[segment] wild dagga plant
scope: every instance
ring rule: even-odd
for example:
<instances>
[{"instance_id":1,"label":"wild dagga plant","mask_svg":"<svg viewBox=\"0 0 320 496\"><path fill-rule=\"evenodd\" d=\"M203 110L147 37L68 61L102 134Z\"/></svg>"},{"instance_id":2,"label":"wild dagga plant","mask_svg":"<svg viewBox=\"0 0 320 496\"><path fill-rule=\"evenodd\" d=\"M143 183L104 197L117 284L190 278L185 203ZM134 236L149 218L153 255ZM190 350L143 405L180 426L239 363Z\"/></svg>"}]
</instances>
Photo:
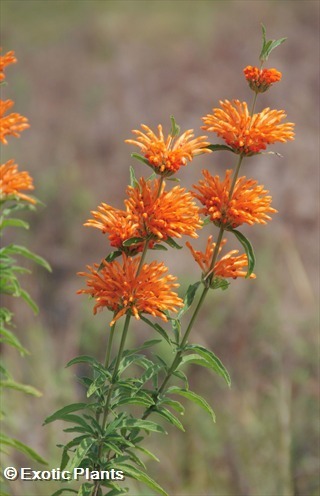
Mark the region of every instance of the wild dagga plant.
<instances>
[{"instance_id":1,"label":"wild dagga plant","mask_svg":"<svg viewBox=\"0 0 320 496\"><path fill-rule=\"evenodd\" d=\"M68 405L46 419L46 423L60 419L72 424L65 432L76 433L76 437L63 446L61 469L72 478L85 477L78 491L67 486L56 491L55 495L68 491L88 496L128 494L125 478L130 477L147 485L158 494L168 494L147 473L142 456L157 458L146 449L143 442L146 434L165 432L161 418L183 431L180 415L185 411L178 397L188 398L203 409L215 420L215 414L205 399L190 390L184 368L185 364L194 364L208 368L222 377L230 385L229 374L219 358L206 347L190 342L190 334L205 299L211 290L228 288L230 280L239 277L254 279L255 258L251 244L239 229L242 224L265 224L276 211L271 205L271 195L253 179L239 176L242 163L262 153L270 144L293 140L293 123L283 123L284 111L266 109L255 114L256 97L282 78L277 69L264 69L263 65L274 48L285 40L267 41L263 26L263 45L260 57L260 67L246 66L244 73L254 96L250 111L246 102L224 100L205 117L202 129L216 133L226 144L211 144L204 135L195 139L192 129L182 133L172 116L170 134L165 138L161 124L156 133L146 126L134 131L135 139L125 140L140 149L131 155L153 169L150 177L137 179L134 170L130 168L130 182L122 210L102 203L85 225L99 229L107 235L113 251L78 275L86 278L86 287L78 292L90 295L95 300L94 313L105 308L111 311L104 362L92 356L78 356L66 365L87 364L90 374L79 379L86 391L87 401ZM177 282L161 261L146 261L147 253L154 254L156 250L183 249L176 241L184 235L195 239L203 226L210 232L204 251L196 251L188 241L187 246L200 268L199 279L189 286L183 299L176 294ZM224 179L204 169L202 177L190 192L178 185L170 187L181 167L191 162L195 156L224 149L236 156L235 169L227 170ZM159 334L160 339L150 339L137 348L127 349L126 342L132 317L141 321ZM234 250L224 253L225 234L236 237L244 251L243 255ZM157 345L164 340L172 351L173 359L169 362L157 353ZM150 316L160 318L165 324L150 320ZM117 329L124 320L122 331Z\"/></svg>"},{"instance_id":2,"label":"wild dagga plant","mask_svg":"<svg viewBox=\"0 0 320 496\"><path fill-rule=\"evenodd\" d=\"M23 193L34 189L32 177L25 171L19 172L17 163L11 159L0 166L0 232L1 238L7 229L12 231L13 228L29 229L29 225L26 221L19 218L19 213L29 210L34 210L38 200L29 194ZM41 257L33 253L25 247L14 243L4 244L2 239L0 254L0 294L22 299L37 313L38 309L36 304L28 293L20 284L19 278L21 274L31 273L29 269L17 265L16 258L22 256L50 270L49 264ZM29 127L28 119L17 113L7 113L15 103L11 100L4 100L0 99L0 140L2 144L7 145L9 136L19 137L19 133ZM0 306L0 343L14 347L22 356L29 353L23 346L14 332L13 313L8 308ZM1 418L2 422L0 440L2 454L10 453L10 449L18 450L37 462L44 463L46 462L32 449L20 441L7 435L6 417L9 412L1 410ZM1 383L1 395L4 389L11 389L36 396L41 396L40 392L34 387L16 382L13 376L4 363L0 363ZM5 83L5 77L4 70L6 66L17 61L14 52L11 51L0 57L0 80L2 87ZM1 408L5 407L5 397L2 395Z\"/></svg>"}]
</instances>

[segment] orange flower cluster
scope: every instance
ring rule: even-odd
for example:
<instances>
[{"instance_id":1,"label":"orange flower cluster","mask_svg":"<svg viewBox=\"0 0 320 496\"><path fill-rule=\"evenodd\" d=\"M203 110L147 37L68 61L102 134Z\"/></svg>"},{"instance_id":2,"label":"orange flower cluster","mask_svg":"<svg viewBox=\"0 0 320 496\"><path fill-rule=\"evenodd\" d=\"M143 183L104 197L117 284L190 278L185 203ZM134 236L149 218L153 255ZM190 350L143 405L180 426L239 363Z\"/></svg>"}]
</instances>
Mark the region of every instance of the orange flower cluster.
<instances>
[{"instance_id":1,"label":"orange flower cluster","mask_svg":"<svg viewBox=\"0 0 320 496\"><path fill-rule=\"evenodd\" d=\"M249 84L250 88L254 91L258 93L262 93L266 91L272 84L277 82L281 80L282 74L274 68L268 69L259 69L258 67L248 66L243 70L245 77Z\"/></svg>"},{"instance_id":2,"label":"orange flower cluster","mask_svg":"<svg viewBox=\"0 0 320 496\"><path fill-rule=\"evenodd\" d=\"M20 132L29 127L28 120L27 118L17 113L12 113L6 116L5 117L6 112L15 104L12 100L8 100L4 101L0 100L0 141L4 144L8 144L6 137L7 135L11 135L15 137L20 137Z\"/></svg>"},{"instance_id":3,"label":"orange flower cluster","mask_svg":"<svg viewBox=\"0 0 320 496\"><path fill-rule=\"evenodd\" d=\"M214 108L212 113L202 118L205 124L201 129L214 132L226 142L236 153L249 156L266 149L267 145L277 142L284 142L294 139L293 123L280 123L287 115L281 110L270 110L270 108L266 108L261 112L256 114L250 115L246 102L224 100L219 102L222 108Z\"/></svg>"},{"instance_id":4,"label":"orange flower cluster","mask_svg":"<svg viewBox=\"0 0 320 496\"><path fill-rule=\"evenodd\" d=\"M31 176L26 171L18 172L18 166L14 160L10 160L0 166L0 189L1 199L13 195L21 199L29 202L35 204L36 200L21 192L23 190L30 190L34 189ZM13 113L5 115L14 104L13 100L0 101L0 141L4 144L8 144L6 137L10 135L16 137L20 136L20 132L29 127L28 120L27 118L17 113ZM4 56L0 56L0 82L5 79L4 68L8 65L17 61L13 51L9 51Z\"/></svg>"},{"instance_id":5,"label":"orange flower cluster","mask_svg":"<svg viewBox=\"0 0 320 496\"><path fill-rule=\"evenodd\" d=\"M166 176L170 176L179 170L181 166L184 166L193 159L194 156L204 153L211 153L210 149L205 148L209 143L206 136L202 136L192 139L194 137L193 130L188 130L176 139L170 133L165 140L161 125L158 126L158 136L147 126L143 124L141 126L145 132L138 130L131 131L138 136L136 140L129 139L124 142L135 145L139 147L144 157L148 160L149 164L156 173Z\"/></svg>"},{"instance_id":6,"label":"orange flower cluster","mask_svg":"<svg viewBox=\"0 0 320 496\"><path fill-rule=\"evenodd\" d=\"M150 236L154 239L159 240L165 240L169 237L176 237L181 238L182 235L188 235L194 238L197 237L196 230L201 228L202 224L199 215L199 209L195 203L191 193L178 186L175 187L169 191L164 191L165 183L163 183L159 192L160 180L146 181L141 177L138 187L128 187L129 199L125 201L130 216L138 226L138 235L145 238Z\"/></svg>"},{"instance_id":7,"label":"orange flower cluster","mask_svg":"<svg viewBox=\"0 0 320 496\"><path fill-rule=\"evenodd\" d=\"M120 210L103 203L98 207L98 211L91 211L94 218L87 221L84 225L98 228L104 233L108 233L111 246L122 249L125 241L134 237L146 239L150 239L149 247L153 246L156 241L164 241L171 237L181 238L182 235L188 235L194 238L197 237L196 230L202 226L199 214L199 209L193 199L192 194L177 186L169 191L165 191L165 182L160 186L160 180L147 181L141 177L138 185L134 187L128 186L128 198L125 202L126 210ZM145 242L143 241L131 246L129 251L141 251Z\"/></svg>"},{"instance_id":8,"label":"orange flower cluster","mask_svg":"<svg viewBox=\"0 0 320 496\"><path fill-rule=\"evenodd\" d=\"M172 289L179 286L176 282L176 277L169 275L165 275L168 269L162 263L152 262L149 264L144 264L139 272L137 272L141 257L131 258L122 253L123 265L116 261L108 263L104 261L104 266L101 271L97 271L98 266L92 267L88 266L89 273L80 272L78 275L87 277L87 285L88 289L79 290L78 293L89 294L97 300L94 309L94 313L105 307L114 312L114 317L110 323L111 327L120 317L129 312L139 319L141 313L146 313L156 317L160 317L163 321L168 321L164 311L177 311L178 308L183 306L183 301Z\"/></svg>"},{"instance_id":9,"label":"orange flower cluster","mask_svg":"<svg viewBox=\"0 0 320 496\"><path fill-rule=\"evenodd\" d=\"M221 181L219 176L212 176L207 170L203 170L204 180L200 180L198 184L193 186L198 193L194 192L193 195L205 206L200 211L211 218L211 220L219 226L222 225L226 228L235 228L245 223L252 225L256 223L264 224L272 218L267 214L278 212L270 206L272 197L267 195L268 191L261 185L257 185L257 181L243 177L237 179L231 198L229 194L231 185L231 178L232 170L226 170L225 179Z\"/></svg>"},{"instance_id":10,"label":"orange flower cluster","mask_svg":"<svg viewBox=\"0 0 320 496\"><path fill-rule=\"evenodd\" d=\"M13 63L15 63L18 61L17 60L13 51L9 51L11 52L7 52L4 56L0 56L0 82L1 82L5 79L5 75L4 71L5 67ZM0 50L1 52L1 48Z\"/></svg>"},{"instance_id":11,"label":"orange flower cluster","mask_svg":"<svg viewBox=\"0 0 320 496\"><path fill-rule=\"evenodd\" d=\"M201 268L204 277L208 277L212 272L213 277L230 278L236 279L238 277L245 277L248 271L241 270L248 266L247 256L244 254L237 256L239 252L238 250L232 250L225 255L216 262L213 269L210 269L212 257L217 243L212 243L212 236L209 236L207 241L206 250L204 253L193 248L191 244L187 241L186 245L190 250L195 260ZM227 240L225 238L221 243L219 249L219 255ZM255 274L251 274L250 278L256 278Z\"/></svg>"},{"instance_id":12,"label":"orange flower cluster","mask_svg":"<svg viewBox=\"0 0 320 496\"><path fill-rule=\"evenodd\" d=\"M14 163L14 160L10 160L4 164L0 165L0 197L14 195L35 205L36 200L25 194L20 191L22 190L33 190L34 188L32 179L28 172L24 171L18 173L18 165Z\"/></svg>"}]
</instances>

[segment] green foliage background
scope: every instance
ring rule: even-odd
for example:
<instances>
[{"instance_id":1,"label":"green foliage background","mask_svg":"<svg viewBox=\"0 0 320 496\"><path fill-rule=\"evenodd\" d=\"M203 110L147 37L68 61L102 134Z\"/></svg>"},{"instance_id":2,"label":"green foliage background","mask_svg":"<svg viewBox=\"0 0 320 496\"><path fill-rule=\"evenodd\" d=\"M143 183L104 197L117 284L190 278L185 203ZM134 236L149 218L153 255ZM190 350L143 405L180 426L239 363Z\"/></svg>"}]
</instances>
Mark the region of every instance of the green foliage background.
<instances>
[{"instance_id":1,"label":"green foliage background","mask_svg":"<svg viewBox=\"0 0 320 496\"><path fill-rule=\"evenodd\" d=\"M207 301L192 340L209 346L226 364L234 382L231 390L203 369L190 368L191 389L203 395L216 411L217 424L190 403L185 416L186 434L170 429L169 436L150 438L150 445L162 462L149 464L150 474L174 496L291 496L316 496L318 492L318 393L319 389L316 310L319 293L317 218L318 197L319 73L319 3L315 1L202 1L146 1L6 0L1 3L2 50L15 50L19 63L7 69L6 97L16 101L15 110L28 117L32 126L3 150L3 159L14 157L22 170L27 169L34 178L36 195L47 205L28 216L32 228L18 239L51 263L53 275L37 269L24 283L40 307L40 316L34 317L26 305L12 303L20 341L33 353L25 360L18 359L14 350L2 349L17 377L43 391L41 400L11 393L6 398L10 408L12 432L48 460L50 468L58 468L60 451L54 446L63 440L62 423L41 427L44 418L71 400L83 400L72 371L63 369L68 360L84 352L102 358L108 330L108 314L91 315L91 302L75 294L83 283L75 274L87 264L98 261L109 249L105 238L97 231L81 226L101 201L121 207L129 175L132 148L122 142L143 122L153 128L160 122L169 130L171 113L183 130L193 128L200 135L200 118L225 98L252 99L241 70L247 65L257 65L261 44L261 21L266 27L269 38L289 37L287 41L273 53L267 65L282 71L284 80L259 98L258 107L285 108L289 120L296 123L296 141L275 147L285 158L266 155L246 160L242 173L256 178L270 190L279 213L268 226L244 229L256 248L256 281L235 281L227 292L216 292ZM180 173L182 184L189 185L198 180L204 167L221 174L231 164L229 154L219 152L198 158ZM176 256L171 251L165 260L184 288L197 277L188 254ZM59 487L58 483L16 481L10 485L14 496L47 496ZM138 344L150 333L150 329L134 324L130 340ZM15 465L30 466L20 454L13 460ZM132 495L148 494L144 489L132 484ZM136 175L150 174L141 164L137 164ZM210 233L207 226L202 240Z\"/></svg>"}]
</instances>

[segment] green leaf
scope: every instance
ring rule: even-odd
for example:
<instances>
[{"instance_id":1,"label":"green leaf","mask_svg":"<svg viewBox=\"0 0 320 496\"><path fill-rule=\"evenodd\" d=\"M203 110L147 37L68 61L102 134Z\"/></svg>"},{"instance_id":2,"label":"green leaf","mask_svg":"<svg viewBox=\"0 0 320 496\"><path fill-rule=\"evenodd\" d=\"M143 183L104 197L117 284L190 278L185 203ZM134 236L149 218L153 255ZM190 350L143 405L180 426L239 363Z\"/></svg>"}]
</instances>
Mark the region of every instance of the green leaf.
<instances>
[{"instance_id":1,"label":"green leaf","mask_svg":"<svg viewBox=\"0 0 320 496\"><path fill-rule=\"evenodd\" d=\"M185 430L182 424L178 418L174 415L167 409L162 407L156 407L158 408L154 408L152 412L157 413L163 417L170 423L182 431L185 432Z\"/></svg>"},{"instance_id":2,"label":"green leaf","mask_svg":"<svg viewBox=\"0 0 320 496\"><path fill-rule=\"evenodd\" d=\"M152 250L158 250L167 251L168 249L164 246L160 244L155 244L152 248Z\"/></svg>"},{"instance_id":3,"label":"green leaf","mask_svg":"<svg viewBox=\"0 0 320 496\"><path fill-rule=\"evenodd\" d=\"M85 355L81 355L81 356L76 357L68 362L66 366L65 367L67 368L72 365L79 363L87 363L93 366L98 366L96 367L102 368L102 366L94 357Z\"/></svg>"},{"instance_id":4,"label":"green leaf","mask_svg":"<svg viewBox=\"0 0 320 496\"><path fill-rule=\"evenodd\" d=\"M83 431L78 431L81 432L85 432L89 434L93 433L94 432L90 425L81 417L78 415L69 414L65 414L61 420L68 422L74 423L80 425L85 430Z\"/></svg>"},{"instance_id":5,"label":"green leaf","mask_svg":"<svg viewBox=\"0 0 320 496\"><path fill-rule=\"evenodd\" d=\"M210 350L200 345L194 344L189 344L185 346L184 351L188 351L189 350L194 351L202 357L208 362L208 367L213 370L219 375L224 378L229 387L231 384L231 380L229 374L227 370L224 366L219 358Z\"/></svg>"},{"instance_id":6,"label":"green leaf","mask_svg":"<svg viewBox=\"0 0 320 496\"><path fill-rule=\"evenodd\" d=\"M117 469L123 471L125 475L145 484L153 490L158 492L156 493L163 496L169 496L161 486L145 473L136 467L123 463L117 463Z\"/></svg>"},{"instance_id":7,"label":"green leaf","mask_svg":"<svg viewBox=\"0 0 320 496\"><path fill-rule=\"evenodd\" d=\"M176 123L175 119L173 115L170 116L171 123L171 127L170 134L172 137L176 137L180 132L180 126L176 124Z\"/></svg>"},{"instance_id":8,"label":"green leaf","mask_svg":"<svg viewBox=\"0 0 320 496\"><path fill-rule=\"evenodd\" d=\"M94 485L91 483L87 483L89 482L81 484L81 485L77 494L77 496L91 496ZM98 493L99 496L101 495L102 496L102 494L101 489Z\"/></svg>"},{"instance_id":9,"label":"green leaf","mask_svg":"<svg viewBox=\"0 0 320 496\"><path fill-rule=\"evenodd\" d=\"M237 238L240 242L244 248L247 256L248 262L248 270L246 276L247 279L252 273L254 269L255 263L255 257L254 253L253 248L249 240L240 232L234 229L228 229L228 231L232 232Z\"/></svg>"},{"instance_id":10,"label":"green leaf","mask_svg":"<svg viewBox=\"0 0 320 496\"><path fill-rule=\"evenodd\" d=\"M22 289L20 289L20 293L19 295L32 309L35 315L36 315L39 313L39 309L37 305L33 299L31 297L28 292Z\"/></svg>"},{"instance_id":11,"label":"green leaf","mask_svg":"<svg viewBox=\"0 0 320 496\"><path fill-rule=\"evenodd\" d=\"M170 344L170 339L167 333L158 323L154 323L142 315L140 315L141 320L142 320L155 330Z\"/></svg>"},{"instance_id":12,"label":"green leaf","mask_svg":"<svg viewBox=\"0 0 320 496\"><path fill-rule=\"evenodd\" d=\"M130 418L128 419L124 419L120 426L118 427L124 428L122 427L127 428L131 430L136 428L140 429L145 430L148 432L153 432L166 433L166 432L162 426L152 421L145 420L141 419ZM158 410L154 410L157 411L159 414Z\"/></svg>"},{"instance_id":13,"label":"green leaf","mask_svg":"<svg viewBox=\"0 0 320 496\"><path fill-rule=\"evenodd\" d=\"M0 338L0 342L6 343L11 346L19 350L22 355L30 355L29 351L24 348L21 344L17 337L10 331L1 326L0 329L0 333L3 337Z\"/></svg>"},{"instance_id":14,"label":"green leaf","mask_svg":"<svg viewBox=\"0 0 320 496\"><path fill-rule=\"evenodd\" d=\"M230 147L226 145L220 144L211 144L207 146L204 147L213 151L217 151L224 150L230 151L234 153L236 153L233 148Z\"/></svg>"},{"instance_id":15,"label":"green leaf","mask_svg":"<svg viewBox=\"0 0 320 496\"><path fill-rule=\"evenodd\" d=\"M27 456L33 460L45 465L47 465L47 462L38 454L32 449L28 446L21 442L15 439L9 437L2 433L0 435L0 444L4 445L9 446L19 451Z\"/></svg>"},{"instance_id":16,"label":"green leaf","mask_svg":"<svg viewBox=\"0 0 320 496\"><path fill-rule=\"evenodd\" d=\"M66 488L62 488L56 491L51 495L54 496L59 496L65 492L71 492L76 494L79 492L75 490L68 487L64 487Z\"/></svg>"},{"instance_id":17,"label":"green leaf","mask_svg":"<svg viewBox=\"0 0 320 496\"><path fill-rule=\"evenodd\" d=\"M116 251L111 252L104 260L109 263L111 262L120 256L122 252L120 250L116 250ZM99 266L98 271L99 271L104 267L104 263L102 261L101 264Z\"/></svg>"},{"instance_id":18,"label":"green leaf","mask_svg":"<svg viewBox=\"0 0 320 496\"><path fill-rule=\"evenodd\" d=\"M160 460L151 452L147 449L136 444L135 449L137 449L148 456L155 461L159 462Z\"/></svg>"},{"instance_id":19,"label":"green leaf","mask_svg":"<svg viewBox=\"0 0 320 496\"><path fill-rule=\"evenodd\" d=\"M131 165L129 169L130 171L130 186L134 188L139 187L139 183L137 179L136 178L135 171L133 167Z\"/></svg>"},{"instance_id":20,"label":"green leaf","mask_svg":"<svg viewBox=\"0 0 320 496\"><path fill-rule=\"evenodd\" d=\"M25 257L26 258L30 259L36 263L47 269L50 273L52 271L50 266L46 260L45 260L41 257L35 254L26 248L22 246L13 244L10 244L3 250L5 254L12 254L16 255L17 254Z\"/></svg>"},{"instance_id":21,"label":"green leaf","mask_svg":"<svg viewBox=\"0 0 320 496\"><path fill-rule=\"evenodd\" d=\"M53 414L45 419L43 426L44 425L45 425L56 420L63 420L65 416L72 412L80 410L87 408L87 404L85 403L74 403L66 406L58 410Z\"/></svg>"},{"instance_id":22,"label":"green leaf","mask_svg":"<svg viewBox=\"0 0 320 496\"><path fill-rule=\"evenodd\" d=\"M163 404L167 405L171 407L175 410L180 414L183 415L185 411L185 409L181 403L179 402L166 397L165 398L161 400L158 404Z\"/></svg>"},{"instance_id":23,"label":"green leaf","mask_svg":"<svg viewBox=\"0 0 320 496\"><path fill-rule=\"evenodd\" d=\"M208 413L209 413L214 423L216 419L214 411L212 409L205 399L199 395L189 390L180 388L175 386L171 386L173 387L168 388L167 393L173 394L177 394L187 398L199 406Z\"/></svg>"},{"instance_id":24,"label":"green leaf","mask_svg":"<svg viewBox=\"0 0 320 496\"><path fill-rule=\"evenodd\" d=\"M227 290L230 284L227 280L217 276L218 277L214 277L210 285L210 286L212 289L216 289Z\"/></svg>"},{"instance_id":25,"label":"green leaf","mask_svg":"<svg viewBox=\"0 0 320 496\"><path fill-rule=\"evenodd\" d=\"M265 26L261 23L262 28L262 32L263 42L262 49L259 58L262 63L266 61L273 50L285 41L286 41L287 38L283 38L276 40L271 40L267 41L266 38L266 31Z\"/></svg>"},{"instance_id":26,"label":"green leaf","mask_svg":"<svg viewBox=\"0 0 320 496\"><path fill-rule=\"evenodd\" d=\"M182 249L182 246L178 245L173 239L174 238L169 237L163 241L171 247L177 249Z\"/></svg>"},{"instance_id":27,"label":"green leaf","mask_svg":"<svg viewBox=\"0 0 320 496\"><path fill-rule=\"evenodd\" d=\"M133 237L128 239L123 242L123 246L128 247L145 241L144 238L140 237Z\"/></svg>"},{"instance_id":28,"label":"green leaf","mask_svg":"<svg viewBox=\"0 0 320 496\"><path fill-rule=\"evenodd\" d=\"M191 354L187 355L184 355L181 359L179 366L178 365L179 368L184 365L189 363L193 363L207 368L211 368L209 362L204 358L197 354Z\"/></svg>"},{"instance_id":29,"label":"green leaf","mask_svg":"<svg viewBox=\"0 0 320 496\"><path fill-rule=\"evenodd\" d=\"M137 153L131 153L131 157L136 159L147 165L151 167L151 165L149 161L144 157L141 155Z\"/></svg>"},{"instance_id":30,"label":"green leaf","mask_svg":"<svg viewBox=\"0 0 320 496\"><path fill-rule=\"evenodd\" d=\"M0 229L4 229L6 227L20 227L25 229L29 229L29 224L26 222L20 219L15 219L11 218L9 219L5 219L1 222L0 227Z\"/></svg>"},{"instance_id":31,"label":"green leaf","mask_svg":"<svg viewBox=\"0 0 320 496\"><path fill-rule=\"evenodd\" d=\"M0 380L0 387L5 388L13 389L19 391L32 395L36 397L41 397L42 393L34 387L16 382L12 380Z\"/></svg>"},{"instance_id":32,"label":"green leaf","mask_svg":"<svg viewBox=\"0 0 320 496\"><path fill-rule=\"evenodd\" d=\"M177 316L179 320L183 314L187 311L193 302L196 292L198 288L201 283L201 281L199 281L189 286L186 294L184 300L184 305L180 310Z\"/></svg>"},{"instance_id":33,"label":"green leaf","mask_svg":"<svg viewBox=\"0 0 320 496\"><path fill-rule=\"evenodd\" d=\"M87 438L82 440L77 449L73 457L69 460L66 470L68 470L72 472L74 468L82 466L81 465L81 463L92 446L96 441L91 438Z\"/></svg>"}]
</instances>

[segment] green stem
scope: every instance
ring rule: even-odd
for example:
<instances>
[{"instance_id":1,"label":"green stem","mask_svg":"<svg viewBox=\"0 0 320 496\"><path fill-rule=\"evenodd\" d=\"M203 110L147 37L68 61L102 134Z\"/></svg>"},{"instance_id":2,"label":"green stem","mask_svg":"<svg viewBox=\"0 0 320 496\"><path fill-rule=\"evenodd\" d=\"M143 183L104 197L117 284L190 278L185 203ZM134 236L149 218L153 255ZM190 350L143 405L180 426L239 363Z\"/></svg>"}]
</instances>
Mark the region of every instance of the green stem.
<instances>
[{"instance_id":1,"label":"green stem","mask_svg":"<svg viewBox=\"0 0 320 496\"><path fill-rule=\"evenodd\" d=\"M232 197L232 196L235 186L239 173L240 169L244 156L241 154L239 157L236 167L234 175L232 181L229 193L229 201Z\"/></svg>"},{"instance_id":2,"label":"green stem","mask_svg":"<svg viewBox=\"0 0 320 496\"><path fill-rule=\"evenodd\" d=\"M114 334L116 323L114 323L111 328L111 329L107 345L105 360L104 365L105 369L107 369L109 365L112 346L112 345Z\"/></svg>"},{"instance_id":3,"label":"green stem","mask_svg":"<svg viewBox=\"0 0 320 496\"><path fill-rule=\"evenodd\" d=\"M102 431L104 431L106 426L107 420L108 415L110 410L110 405L112 394L114 390L116 380L122 355L124 348L129 326L131 315L129 312L126 316L126 318L122 334L121 340L117 357L110 384L110 385L106 402L104 409L102 424ZM95 483L92 493L92 496L97 496L100 486L100 482L97 480ZM100 459L102 452L102 444L100 444L98 451L98 459ZM114 331L115 326L113 326Z\"/></svg>"}]
</instances>

